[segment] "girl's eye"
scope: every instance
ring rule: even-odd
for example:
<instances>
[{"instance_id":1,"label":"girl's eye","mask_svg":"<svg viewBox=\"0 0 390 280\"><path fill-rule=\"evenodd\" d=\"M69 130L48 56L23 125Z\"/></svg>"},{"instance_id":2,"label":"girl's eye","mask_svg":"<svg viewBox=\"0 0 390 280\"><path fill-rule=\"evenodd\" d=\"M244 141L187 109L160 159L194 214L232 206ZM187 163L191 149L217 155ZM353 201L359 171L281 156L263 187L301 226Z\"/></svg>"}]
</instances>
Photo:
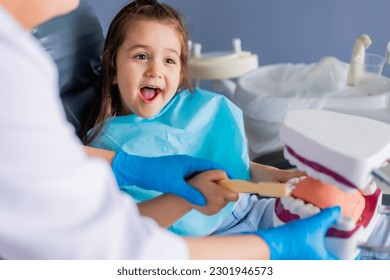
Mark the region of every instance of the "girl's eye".
<instances>
[{"instance_id":1,"label":"girl's eye","mask_svg":"<svg viewBox=\"0 0 390 280\"><path fill-rule=\"evenodd\" d=\"M141 53L142 54L138 54L133 57L140 60L144 60L148 59L148 58L147 54Z\"/></svg>"},{"instance_id":2,"label":"girl's eye","mask_svg":"<svg viewBox=\"0 0 390 280\"><path fill-rule=\"evenodd\" d=\"M176 64L175 60L171 58L167 58L166 61L166 63L171 64Z\"/></svg>"}]
</instances>

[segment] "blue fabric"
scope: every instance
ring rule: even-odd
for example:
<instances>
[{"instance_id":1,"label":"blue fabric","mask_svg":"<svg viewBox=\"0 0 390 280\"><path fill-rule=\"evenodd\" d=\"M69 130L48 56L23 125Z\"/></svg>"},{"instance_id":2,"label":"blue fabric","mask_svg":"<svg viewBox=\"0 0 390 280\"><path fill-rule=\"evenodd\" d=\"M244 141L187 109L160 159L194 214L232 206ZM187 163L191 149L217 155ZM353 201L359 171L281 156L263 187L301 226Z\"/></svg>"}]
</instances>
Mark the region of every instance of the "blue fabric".
<instances>
[{"instance_id":1,"label":"blue fabric","mask_svg":"<svg viewBox=\"0 0 390 280\"><path fill-rule=\"evenodd\" d=\"M223 96L199 89L195 89L193 93L186 91L179 92L155 117L148 119L141 118L134 114L115 117L105 122L101 135L90 145L97 147L119 151L123 150L128 153L141 156L157 156L177 154L184 154L206 159L225 165L235 178L248 180L250 178L249 171L249 160L243 122L242 111ZM231 213L236 203L230 203L216 215L207 216L193 210L184 216L169 229L176 233L187 236L202 236L211 234ZM136 186L119 186L122 190L128 193L138 202L150 199L161 194L159 192L141 189Z\"/></svg>"},{"instance_id":2,"label":"blue fabric","mask_svg":"<svg viewBox=\"0 0 390 280\"><path fill-rule=\"evenodd\" d=\"M245 233L254 233L259 230L264 230L273 227L274 204L275 200L274 198L262 198L254 194L255 195L250 195L249 199L241 199L235 206L231 215L225 219L225 220L211 235L235 235Z\"/></svg>"}]
</instances>

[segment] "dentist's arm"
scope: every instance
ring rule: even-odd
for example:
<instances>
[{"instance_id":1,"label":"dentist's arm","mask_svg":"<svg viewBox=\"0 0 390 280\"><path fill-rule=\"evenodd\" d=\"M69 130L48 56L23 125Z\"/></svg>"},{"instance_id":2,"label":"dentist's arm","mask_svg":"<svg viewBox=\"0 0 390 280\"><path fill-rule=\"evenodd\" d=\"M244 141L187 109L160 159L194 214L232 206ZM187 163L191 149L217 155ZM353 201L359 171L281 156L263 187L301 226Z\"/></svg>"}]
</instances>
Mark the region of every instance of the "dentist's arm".
<instances>
[{"instance_id":1,"label":"dentist's arm","mask_svg":"<svg viewBox=\"0 0 390 280\"><path fill-rule=\"evenodd\" d=\"M305 260L314 259L319 259L324 260L335 259L325 248L324 240L325 234L331 224L335 223L340 214L340 207L336 207L326 209L315 215L309 218L291 222L282 226L260 231L254 234L250 234L237 236L215 236L203 238L185 238L189 249L191 259L286 259Z\"/></svg>"},{"instance_id":2,"label":"dentist's arm","mask_svg":"<svg viewBox=\"0 0 390 280\"><path fill-rule=\"evenodd\" d=\"M84 145L83 147L88 156L93 157L99 157L105 159L111 166L116 153L116 152L109 150L108 150L86 146Z\"/></svg>"},{"instance_id":3,"label":"dentist's arm","mask_svg":"<svg viewBox=\"0 0 390 280\"><path fill-rule=\"evenodd\" d=\"M89 156L95 156L104 158L112 165L112 169L119 185L136 185L145 189L155 190L165 193L175 194L183 198L196 205L202 206L206 205L206 200L202 193L188 184L185 180L198 173L208 170L224 170L229 174L224 166L208 160L182 155L176 155L156 157L144 157L131 155L124 152L114 153L116 152L83 146Z\"/></svg>"},{"instance_id":4,"label":"dentist's arm","mask_svg":"<svg viewBox=\"0 0 390 280\"><path fill-rule=\"evenodd\" d=\"M261 260L259 259L265 260L270 259L270 250L266 242L258 236L254 234L248 235L222 236L212 236L201 238L185 238L190 254L190 259L197 260L213 259L220 260L224 259L231 260Z\"/></svg>"}]
</instances>

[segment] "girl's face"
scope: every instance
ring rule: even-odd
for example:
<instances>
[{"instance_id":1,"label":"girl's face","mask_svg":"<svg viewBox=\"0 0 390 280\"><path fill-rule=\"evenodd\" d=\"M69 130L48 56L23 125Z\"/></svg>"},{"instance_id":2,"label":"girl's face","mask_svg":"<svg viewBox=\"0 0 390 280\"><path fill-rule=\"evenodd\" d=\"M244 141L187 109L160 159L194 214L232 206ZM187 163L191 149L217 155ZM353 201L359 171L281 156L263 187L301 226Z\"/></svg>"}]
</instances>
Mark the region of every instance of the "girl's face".
<instances>
[{"instance_id":1,"label":"girl's face","mask_svg":"<svg viewBox=\"0 0 390 280\"><path fill-rule=\"evenodd\" d=\"M143 118L150 118L157 114L172 98L175 94L179 85L181 73L181 64L180 60L181 48L180 39L173 26L160 23L156 21L134 20L128 29L123 43L118 49L115 62L116 66L116 73L113 79L113 84L118 84L122 107L120 113L121 115L134 113Z\"/></svg>"}]
</instances>

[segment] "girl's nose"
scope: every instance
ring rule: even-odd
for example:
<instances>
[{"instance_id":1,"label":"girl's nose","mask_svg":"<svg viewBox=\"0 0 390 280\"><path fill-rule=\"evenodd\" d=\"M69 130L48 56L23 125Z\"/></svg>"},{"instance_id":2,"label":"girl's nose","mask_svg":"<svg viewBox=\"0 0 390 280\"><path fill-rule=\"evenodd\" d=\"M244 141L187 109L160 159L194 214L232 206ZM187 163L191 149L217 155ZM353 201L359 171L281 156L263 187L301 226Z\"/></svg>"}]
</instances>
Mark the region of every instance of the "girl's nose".
<instances>
[{"instance_id":1,"label":"girl's nose","mask_svg":"<svg viewBox=\"0 0 390 280\"><path fill-rule=\"evenodd\" d=\"M147 71L146 74L147 77L158 78L162 78L162 74L161 69L162 66L157 62L151 62L150 66Z\"/></svg>"}]
</instances>

